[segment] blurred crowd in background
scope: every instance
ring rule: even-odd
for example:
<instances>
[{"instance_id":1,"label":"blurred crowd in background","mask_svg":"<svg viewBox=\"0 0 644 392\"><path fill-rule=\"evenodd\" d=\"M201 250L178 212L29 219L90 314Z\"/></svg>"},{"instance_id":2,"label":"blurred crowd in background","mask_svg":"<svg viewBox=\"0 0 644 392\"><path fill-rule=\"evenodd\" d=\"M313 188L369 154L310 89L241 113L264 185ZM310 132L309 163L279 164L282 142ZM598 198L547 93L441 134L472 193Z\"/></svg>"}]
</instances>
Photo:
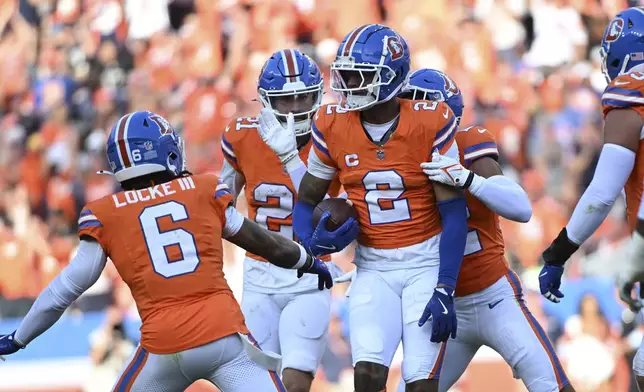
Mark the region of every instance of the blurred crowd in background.
<instances>
[{"instance_id":1,"label":"blurred crowd in background","mask_svg":"<svg viewBox=\"0 0 644 392\"><path fill-rule=\"evenodd\" d=\"M358 25L383 22L405 37L412 53L412 68L431 67L447 72L463 92L466 104L462 125L480 124L496 135L504 171L520 181L532 200L534 213L529 224L504 223L508 260L524 281L532 310L557 343L563 361L578 391L629 391L630 360L643 335L634 315L622 310L611 285L584 285L584 279L611 280L627 233L622 202L617 204L608 220L575 257L567 272L568 280L582 285L570 312L564 314L546 306L534 292L539 253L556 237L591 178L602 145L600 95L606 84L600 71L599 46L607 21L621 10L639 2L620 0L124 0L0 0L0 272L0 318L22 317L44 286L67 264L78 242L75 235L77 215L84 204L118 189L112 177L95 173L107 167L104 155L105 139L115 121L127 111L150 110L165 116L186 139L189 169L194 172L216 172L221 168L220 136L232 117L256 115L260 106L256 99L256 79L265 60L276 50L296 46L316 60L325 74L325 103L337 100L328 88L329 65L343 36ZM72 311L85 312L109 309L105 329L92 335L93 358L98 364L106 361L105 344L121 329L122 319L137 316L128 290L110 265L96 285L75 303ZM337 287L329 349L319 376L331 384L341 383L350 368L343 287ZM236 270L242 259L230 246L225 259L229 269ZM337 258L345 270L352 268L349 254Z\"/></svg>"}]
</instances>

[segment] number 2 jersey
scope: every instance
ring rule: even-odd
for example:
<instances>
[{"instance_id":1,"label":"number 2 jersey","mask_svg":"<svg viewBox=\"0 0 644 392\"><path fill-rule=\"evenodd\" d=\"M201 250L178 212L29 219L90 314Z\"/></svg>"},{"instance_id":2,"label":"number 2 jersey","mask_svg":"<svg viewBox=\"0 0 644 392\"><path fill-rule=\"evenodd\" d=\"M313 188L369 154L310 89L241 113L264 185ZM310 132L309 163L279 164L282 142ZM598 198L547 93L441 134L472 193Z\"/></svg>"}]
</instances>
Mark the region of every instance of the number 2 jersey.
<instances>
[{"instance_id":1,"label":"number 2 jersey","mask_svg":"<svg viewBox=\"0 0 644 392\"><path fill-rule=\"evenodd\" d=\"M463 296L478 292L490 286L507 273L508 265L504 255L504 241L498 215L477 198L466 191L466 199L468 211L468 233L464 257L457 281L455 296ZM487 156L498 160L498 151L495 139L490 132L480 127L474 126L460 130L456 134L456 142L459 148L460 162L468 170L474 161Z\"/></svg>"},{"instance_id":2,"label":"number 2 jersey","mask_svg":"<svg viewBox=\"0 0 644 392\"><path fill-rule=\"evenodd\" d=\"M447 105L441 102L400 100L400 116L380 142L374 142L364 128L358 111L340 111L337 105L323 105L314 118L313 133L313 149L309 158L309 172L319 178L331 177L324 174L336 171L344 188L357 211L360 225L359 245L377 249L396 249L419 244L441 232L441 221L432 187L427 177L420 168L420 163L430 161L434 149L445 155L452 146L456 131L456 119Z\"/></svg>"},{"instance_id":3,"label":"number 2 jersey","mask_svg":"<svg viewBox=\"0 0 644 392\"><path fill-rule=\"evenodd\" d=\"M291 240L295 240L292 225L292 214L297 195L291 179L277 156L261 138L258 132L259 120L255 117L241 117L231 121L222 137L222 152L227 162L239 173L243 174L245 181L244 191L248 206L248 217L266 229L276 232ZM312 286L317 286L317 278L311 275L299 279L292 271L273 266L266 262L265 265L259 266L254 270L249 266L245 265L245 287L253 287L264 291L268 289L278 289L282 292L295 286L302 287L305 281ZM299 152L300 157L305 163L313 142L309 141ZM338 196L340 185L336 179L328 193L333 197ZM260 256L247 252L246 255L254 260L265 262ZM323 261L331 261L330 256L324 256Z\"/></svg>"},{"instance_id":4,"label":"number 2 jersey","mask_svg":"<svg viewBox=\"0 0 644 392\"><path fill-rule=\"evenodd\" d=\"M605 90L602 96L602 108L604 119L612 109L628 109L636 110L644 119L644 73L640 72L632 72L632 73L621 75L611 81ZM640 133L639 139L640 139L634 167L624 187L626 196L627 216L630 232L634 231L638 218L637 216L644 188L644 128Z\"/></svg>"},{"instance_id":5,"label":"number 2 jersey","mask_svg":"<svg viewBox=\"0 0 644 392\"><path fill-rule=\"evenodd\" d=\"M243 315L224 277L222 239L225 222L225 210L232 202L232 196L226 185L213 175L194 175L147 188L116 193L87 204L80 214L78 237L88 236L98 241L131 291L142 320L141 333L141 345L150 352L157 354L169 354L200 346L235 333L247 333Z\"/></svg>"}]
</instances>

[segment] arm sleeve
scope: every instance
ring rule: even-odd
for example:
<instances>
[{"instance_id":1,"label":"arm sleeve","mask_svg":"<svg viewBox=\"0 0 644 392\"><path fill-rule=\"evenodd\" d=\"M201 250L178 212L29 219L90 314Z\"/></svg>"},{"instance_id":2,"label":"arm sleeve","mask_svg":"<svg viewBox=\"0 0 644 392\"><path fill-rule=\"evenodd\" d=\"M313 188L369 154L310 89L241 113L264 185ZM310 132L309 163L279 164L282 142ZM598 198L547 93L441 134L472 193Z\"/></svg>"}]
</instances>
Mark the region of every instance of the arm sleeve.
<instances>
[{"instance_id":1,"label":"arm sleeve","mask_svg":"<svg viewBox=\"0 0 644 392\"><path fill-rule=\"evenodd\" d=\"M566 227L568 238L573 242L580 245L592 235L605 219L615 201L620 194L634 166L636 154L624 147L613 144L604 144L592 181L578 202Z\"/></svg>"},{"instance_id":2,"label":"arm sleeve","mask_svg":"<svg viewBox=\"0 0 644 392\"><path fill-rule=\"evenodd\" d=\"M236 199L241 191L241 187L242 183L236 179L241 175L230 162L227 158L223 164L222 168L220 172L220 177L223 182L232 190L233 198Z\"/></svg>"},{"instance_id":3,"label":"arm sleeve","mask_svg":"<svg viewBox=\"0 0 644 392\"><path fill-rule=\"evenodd\" d=\"M228 238L233 236L238 233L242 226L244 221L244 217L232 206L228 206L225 211L225 225L223 231L223 238Z\"/></svg>"},{"instance_id":4,"label":"arm sleeve","mask_svg":"<svg viewBox=\"0 0 644 392\"><path fill-rule=\"evenodd\" d=\"M100 244L94 241L81 240L77 253L70 263L45 289L38 297L18 328L15 336L19 343L26 345L48 329L59 319L68 306L97 281L106 265L106 255Z\"/></svg>"},{"instance_id":5,"label":"arm sleeve","mask_svg":"<svg viewBox=\"0 0 644 392\"><path fill-rule=\"evenodd\" d=\"M298 190L303 177L307 171L307 168L298 155L284 166L292 182L294 189Z\"/></svg>"},{"instance_id":6,"label":"arm sleeve","mask_svg":"<svg viewBox=\"0 0 644 392\"><path fill-rule=\"evenodd\" d=\"M454 288L456 287L456 283L465 251L467 235L467 221L466 202L464 197L458 197L448 200L439 202L438 207L441 218L442 226L442 231L439 243L439 256L440 260L438 278L438 282Z\"/></svg>"},{"instance_id":7,"label":"arm sleeve","mask_svg":"<svg viewBox=\"0 0 644 392\"><path fill-rule=\"evenodd\" d=\"M313 224L313 214L315 206L301 201L298 199L295 204L293 211L293 229L297 237L302 245L310 251L310 241L314 231Z\"/></svg>"},{"instance_id":8,"label":"arm sleeve","mask_svg":"<svg viewBox=\"0 0 644 392\"><path fill-rule=\"evenodd\" d=\"M508 178L502 175L498 175L487 178L481 176L475 175L475 179L472 183L469 189L470 193L479 199L489 208L501 216L507 219L519 222L528 222L532 214L532 210L530 201L527 195L520 185Z\"/></svg>"}]
</instances>

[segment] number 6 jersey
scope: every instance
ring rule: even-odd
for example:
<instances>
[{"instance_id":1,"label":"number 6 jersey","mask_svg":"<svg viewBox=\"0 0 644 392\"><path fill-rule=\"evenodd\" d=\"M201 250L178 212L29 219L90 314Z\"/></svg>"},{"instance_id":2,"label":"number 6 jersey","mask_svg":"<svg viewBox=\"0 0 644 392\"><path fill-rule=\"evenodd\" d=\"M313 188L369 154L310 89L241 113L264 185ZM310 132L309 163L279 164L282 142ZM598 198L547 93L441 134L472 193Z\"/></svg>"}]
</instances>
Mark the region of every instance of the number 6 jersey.
<instances>
[{"instance_id":1,"label":"number 6 jersey","mask_svg":"<svg viewBox=\"0 0 644 392\"><path fill-rule=\"evenodd\" d=\"M400 100L400 115L383 137L380 142L374 142L364 128L358 111L343 112L335 105L323 105L316 115L313 127L313 141L314 147L309 156L309 172L316 177L327 179L337 171L342 184L357 211L361 230L358 243L363 246L380 249L395 249L418 244L440 233L441 221L432 187L427 177L420 168L420 163L430 161L434 149L445 155L453 144L457 126L453 113L444 102Z\"/></svg>"},{"instance_id":2,"label":"number 6 jersey","mask_svg":"<svg viewBox=\"0 0 644 392\"><path fill-rule=\"evenodd\" d=\"M78 237L88 236L98 241L131 291L142 320L141 345L154 354L169 354L204 345L218 339L238 332L247 333L242 313L224 277L223 266L222 236L226 222L225 210L232 202L232 197L226 185L213 175L197 175L175 179L166 183L138 190L123 191L89 203L80 213Z\"/></svg>"}]
</instances>

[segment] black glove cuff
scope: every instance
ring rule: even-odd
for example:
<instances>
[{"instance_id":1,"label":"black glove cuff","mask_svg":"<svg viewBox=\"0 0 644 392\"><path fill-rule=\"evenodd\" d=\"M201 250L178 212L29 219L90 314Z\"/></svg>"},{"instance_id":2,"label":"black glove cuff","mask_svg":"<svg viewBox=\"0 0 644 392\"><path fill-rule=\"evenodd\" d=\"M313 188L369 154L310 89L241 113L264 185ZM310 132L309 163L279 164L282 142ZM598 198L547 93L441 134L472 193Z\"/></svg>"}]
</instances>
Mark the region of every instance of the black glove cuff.
<instances>
[{"instance_id":1,"label":"black glove cuff","mask_svg":"<svg viewBox=\"0 0 644 392\"><path fill-rule=\"evenodd\" d=\"M548 248L544 251L542 256L545 263L550 265L563 266L568 259L579 249L579 245L576 244L569 240L565 226L557 237Z\"/></svg>"},{"instance_id":2,"label":"black glove cuff","mask_svg":"<svg viewBox=\"0 0 644 392\"><path fill-rule=\"evenodd\" d=\"M474 175L475 175L473 171L470 171L468 176L464 184L463 183L462 189L468 189L473 181Z\"/></svg>"}]
</instances>

